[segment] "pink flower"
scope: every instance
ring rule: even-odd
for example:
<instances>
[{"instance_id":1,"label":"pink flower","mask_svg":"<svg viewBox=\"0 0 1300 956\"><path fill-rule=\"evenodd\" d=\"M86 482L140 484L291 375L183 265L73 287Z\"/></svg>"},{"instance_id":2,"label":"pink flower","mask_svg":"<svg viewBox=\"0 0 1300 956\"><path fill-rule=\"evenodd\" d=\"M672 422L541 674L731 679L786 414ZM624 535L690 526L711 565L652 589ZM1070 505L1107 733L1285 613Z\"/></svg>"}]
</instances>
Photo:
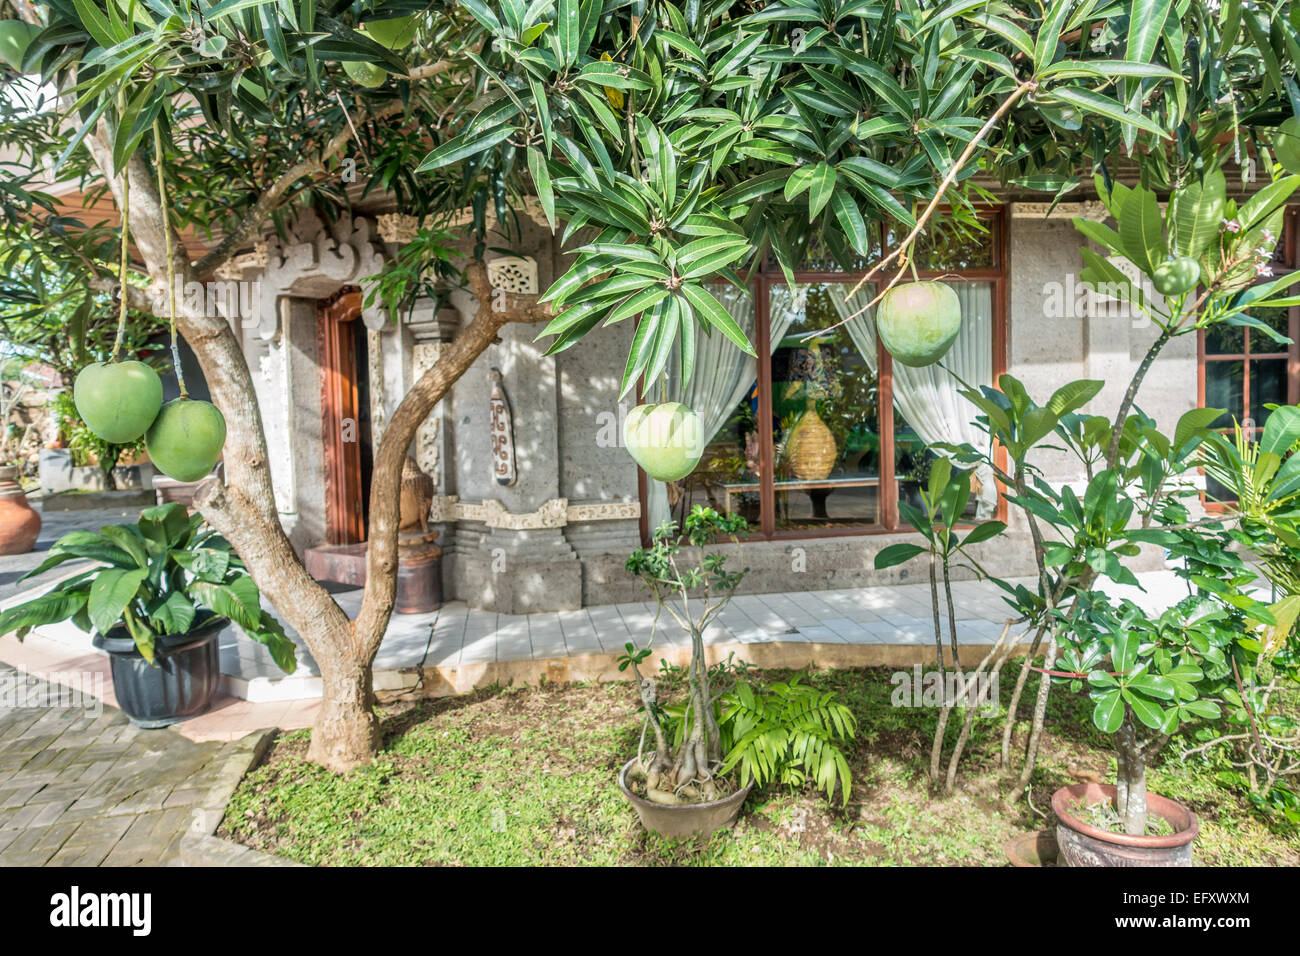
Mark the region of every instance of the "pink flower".
<instances>
[{"instance_id":1,"label":"pink flower","mask_svg":"<svg viewBox=\"0 0 1300 956\"><path fill-rule=\"evenodd\" d=\"M1261 262L1256 265L1257 275L1261 277L1270 277L1273 275L1273 271L1269 264L1265 262Z\"/></svg>"},{"instance_id":2,"label":"pink flower","mask_svg":"<svg viewBox=\"0 0 1300 956\"><path fill-rule=\"evenodd\" d=\"M1221 225L1221 230L1226 230L1232 233L1236 233L1240 231L1241 227L1239 221L1224 219Z\"/></svg>"}]
</instances>

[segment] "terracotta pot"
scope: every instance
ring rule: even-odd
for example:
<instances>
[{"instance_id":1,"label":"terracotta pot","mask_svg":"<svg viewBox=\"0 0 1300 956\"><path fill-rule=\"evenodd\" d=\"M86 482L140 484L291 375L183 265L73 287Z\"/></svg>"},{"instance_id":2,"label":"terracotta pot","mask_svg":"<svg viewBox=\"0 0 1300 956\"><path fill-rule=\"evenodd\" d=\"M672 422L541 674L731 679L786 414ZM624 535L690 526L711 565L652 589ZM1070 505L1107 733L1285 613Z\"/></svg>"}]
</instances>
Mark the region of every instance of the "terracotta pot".
<instances>
[{"instance_id":1,"label":"terracotta pot","mask_svg":"<svg viewBox=\"0 0 1300 956\"><path fill-rule=\"evenodd\" d=\"M1166 835L1140 836L1103 830L1083 822L1072 812L1075 806L1106 802L1115 805L1116 786L1091 783L1082 783L1058 789L1052 796L1052 805L1058 820L1056 835L1062 864L1074 867L1120 867L1135 866L1184 867L1192 865L1192 844L1199 831L1199 823L1194 813L1176 802L1152 793L1147 796L1148 812L1169 822L1174 832Z\"/></svg>"},{"instance_id":2,"label":"terracotta pot","mask_svg":"<svg viewBox=\"0 0 1300 956\"><path fill-rule=\"evenodd\" d=\"M1042 830L1020 834L1005 843L1004 850L1012 866L1019 867L1042 867L1058 865L1059 850L1055 834L1052 830Z\"/></svg>"},{"instance_id":3,"label":"terracotta pot","mask_svg":"<svg viewBox=\"0 0 1300 956\"><path fill-rule=\"evenodd\" d=\"M42 525L41 515L32 508L18 482L18 470L11 466L0 467L0 555L9 555L25 553L32 551Z\"/></svg>"},{"instance_id":4,"label":"terracotta pot","mask_svg":"<svg viewBox=\"0 0 1300 956\"><path fill-rule=\"evenodd\" d=\"M752 783L722 799L706 803L675 805L662 805L645 800L634 793L627 785L626 775L637 759L633 758L619 771L618 784L624 795L635 808L642 823L647 829L667 837L682 837L701 836L734 825L745 799L752 788Z\"/></svg>"}]
</instances>

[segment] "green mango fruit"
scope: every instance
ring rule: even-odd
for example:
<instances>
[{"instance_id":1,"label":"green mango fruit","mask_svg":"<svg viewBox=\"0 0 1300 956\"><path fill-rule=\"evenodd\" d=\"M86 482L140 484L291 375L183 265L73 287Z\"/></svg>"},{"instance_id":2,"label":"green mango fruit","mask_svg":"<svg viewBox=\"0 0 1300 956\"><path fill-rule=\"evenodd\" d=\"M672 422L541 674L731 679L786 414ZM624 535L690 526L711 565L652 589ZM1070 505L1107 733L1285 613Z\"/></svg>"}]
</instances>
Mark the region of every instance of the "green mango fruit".
<instances>
[{"instance_id":1,"label":"green mango fruit","mask_svg":"<svg viewBox=\"0 0 1300 956\"><path fill-rule=\"evenodd\" d=\"M1277 160L1287 172L1293 174L1300 173L1300 117L1293 116L1279 126L1274 141L1274 152Z\"/></svg>"},{"instance_id":2,"label":"green mango fruit","mask_svg":"<svg viewBox=\"0 0 1300 956\"><path fill-rule=\"evenodd\" d=\"M79 415L92 432L105 441L116 444L129 444L143 436L159 414L163 399L162 383L153 368L141 362L133 361L91 364L82 369L75 380L73 390L74 403Z\"/></svg>"},{"instance_id":3,"label":"green mango fruit","mask_svg":"<svg viewBox=\"0 0 1300 956\"><path fill-rule=\"evenodd\" d=\"M663 482L676 481L691 473L697 465L703 452L704 446L701 424L695 412L681 403L669 402L661 404L650 404L634 407L628 415L624 425L624 441L629 454L651 477Z\"/></svg>"},{"instance_id":4,"label":"green mango fruit","mask_svg":"<svg viewBox=\"0 0 1300 956\"><path fill-rule=\"evenodd\" d=\"M922 367L934 364L948 352L960 331L962 318L959 297L950 287L938 281L920 281L897 286L886 293L876 309L876 325L881 341L894 360L911 367Z\"/></svg>"},{"instance_id":5,"label":"green mango fruit","mask_svg":"<svg viewBox=\"0 0 1300 956\"><path fill-rule=\"evenodd\" d=\"M220 458L226 435L226 424L221 412L210 402L179 398L164 405L146 435L146 449L155 466L167 476L179 481L192 482L207 476Z\"/></svg>"},{"instance_id":6,"label":"green mango fruit","mask_svg":"<svg viewBox=\"0 0 1300 956\"><path fill-rule=\"evenodd\" d=\"M31 42L35 36L42 32L42 27L17 20L0 20L0 60L17 72L22 73L22 61Z\"/></svg>"},{"instance_id":7,"label":"green mango fruit","mask_svg":"<svg viewBox=\"0 0 1300 956\"><path fill-rule=\"evenodd\" d=\"M346 74L355 82L364 87L373 89L382 86L388 75L384 69L372 63L360 61L343 61L342 66Z\"/></svg>"},{"instance_id":8,"label":"green mango fruit","mask_svg":"<svg viewBox=\"0 0 1300 956\"><path fill-rule=\"evenodd\" d=\"M361 25L360 32L390 50L398 50L410 45L413 41L418 24L418 18L414 16L398 17L368 21Z\"/></svg>"},{"instance_id":9,"label":"green mango fruit","mask_svg":"<svg viewBox=\"0 0 1300 956\"><path fill-rule=\"evenodd\" d=\"M1174 296L1183 294L1195 288L1201 280L1201 266L1191 257L1183 256L1169 259L1157 266L1152 275L1153 286L1162 296Z\"/></svg>"}]
</instances>

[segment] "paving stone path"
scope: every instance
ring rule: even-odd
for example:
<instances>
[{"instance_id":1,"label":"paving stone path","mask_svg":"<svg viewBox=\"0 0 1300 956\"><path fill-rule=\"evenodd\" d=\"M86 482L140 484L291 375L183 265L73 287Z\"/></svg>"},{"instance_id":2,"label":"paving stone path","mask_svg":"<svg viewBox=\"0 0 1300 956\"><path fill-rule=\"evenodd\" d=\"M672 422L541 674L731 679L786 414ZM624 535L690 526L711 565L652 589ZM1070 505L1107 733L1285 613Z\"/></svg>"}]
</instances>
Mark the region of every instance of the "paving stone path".
<instances>
[{"instance_id":1,"label":"paving stone path","mask_svg":"<svg viewBox=\"0 0 1300 956\"><path fill-rule=\"evenodd\" d=\"M194 743L171 729L143 730L133 727L120 711L87 698L82 700L0 664L0 866L80 865L85 866L161 865L174 861L181 836L189 830L221 777L231 744Z\"/></svg>"}]
</instances>

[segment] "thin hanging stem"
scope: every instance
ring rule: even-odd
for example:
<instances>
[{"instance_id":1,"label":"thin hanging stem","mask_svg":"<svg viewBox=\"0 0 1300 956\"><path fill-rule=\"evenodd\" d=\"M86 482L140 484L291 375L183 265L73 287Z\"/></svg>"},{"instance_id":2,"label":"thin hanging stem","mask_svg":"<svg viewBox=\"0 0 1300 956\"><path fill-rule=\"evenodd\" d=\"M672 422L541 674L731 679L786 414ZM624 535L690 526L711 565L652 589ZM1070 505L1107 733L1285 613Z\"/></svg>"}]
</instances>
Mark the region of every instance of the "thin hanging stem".
<instances>
[{"instance_id":1,"label":"thin hanging stem","mask_svg":"<svg viewBox=\"0 0 1300 956\"><path fill-rule=\"evenodd\" d=\"M169 217L169 205L165 195L164 156L159 121L155 120L153 127L157 181L157 187L164 230L172 360L181 398L188 398L188 391L184 379L179 351L176 323L175 285L172 234Z\"/></svg>"},{"instance_id":2,"label":"thin hanging stem","mask_svg":"<svg viewBox=\"0 0 1300 956\"><path fill-rule=\"evenodd\" d=\"M120 238L119 295L120 302L118 326L111 355L111 361L118 361L125 336L127 317L127 278L129 261L129 176L124 168L122 174L122 190ZM125 113L125 92L123 88L119 93L119 116Z\"/></svg>"}]
</instances>

